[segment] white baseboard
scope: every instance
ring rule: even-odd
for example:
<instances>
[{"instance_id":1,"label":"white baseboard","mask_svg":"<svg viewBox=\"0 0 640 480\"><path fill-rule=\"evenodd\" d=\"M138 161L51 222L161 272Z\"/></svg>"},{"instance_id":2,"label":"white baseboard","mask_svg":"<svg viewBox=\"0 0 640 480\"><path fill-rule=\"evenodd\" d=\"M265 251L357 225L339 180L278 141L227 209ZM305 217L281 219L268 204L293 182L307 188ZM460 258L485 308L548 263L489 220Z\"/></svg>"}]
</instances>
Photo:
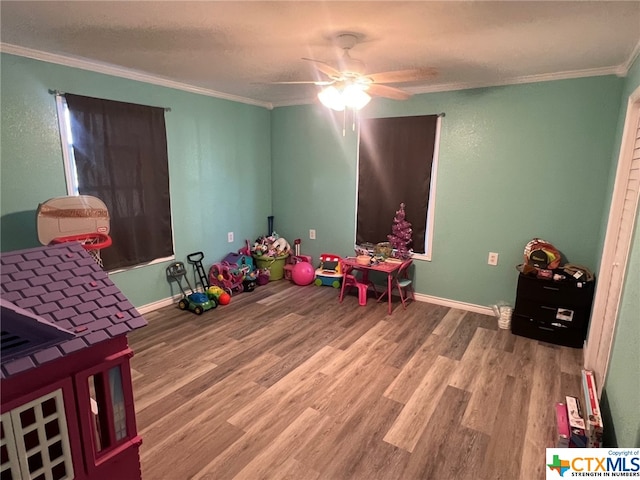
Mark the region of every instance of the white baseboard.
<instances>
[{"instance_id":1,"label":"white baseboard","mask_svg":"<svg viewBox=\"0 0 640 480\"><path fill-rule=\"evenodd\" d=\"M493 316L495 316L493 309L489 307L462 302L423 294L415 293L415 297L417 301L425 302L468 311Z\"/></svg>"},{"instance_id":2,"label":"white baseboard","mask_svg":"<svg viewBox=\"0 0 640 480\"><path fill-rule=\"evenodd\" d=\"M489 307L466 303L453 300L436 297L423 294L415 293L415 297L417 301L430 303L477 313L493 316L495 315L493 309ZM167 306L174 304L182 298L182 294L177 294L172 297L168 297L142 306L137 309L140 313L142 315Z\"/></svg>"},{"instance_id":3,"label":"white baseboard","mask_svg":"<svg viewBox=\"0 0 640 480\"><path fill-rule=\"evenodd\" d=\"M177 294L172 297L168 297L142 306L137 309L140 314L143 315L164 307L175 304L182 298L182 294Z\"/></svg>"}]
</instances>

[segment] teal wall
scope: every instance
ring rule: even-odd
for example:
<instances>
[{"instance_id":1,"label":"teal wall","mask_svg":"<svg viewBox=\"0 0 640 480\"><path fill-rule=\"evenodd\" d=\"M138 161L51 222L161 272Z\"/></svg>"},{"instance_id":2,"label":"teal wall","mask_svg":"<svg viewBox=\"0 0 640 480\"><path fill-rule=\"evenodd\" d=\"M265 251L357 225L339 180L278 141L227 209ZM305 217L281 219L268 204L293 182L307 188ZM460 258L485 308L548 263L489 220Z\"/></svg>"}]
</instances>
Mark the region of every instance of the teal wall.
<instances>
[{"instance_id":1,"label":"teal wall","mask_svg":"<svg viewBox=\"0 0 640 480\"><path fill-rule=\"evenodd\" d=\"M362 113L374 117L445 113L442 123L432 262L415 261L415 288L418 293L474 304L488 306L501 301L514 302L517 272L515 266L521 262L524 245L535 236L551 242L563 252L570 262L597 268L601 251L600 234L610 192L608 188L623 79L608 76L522 85L418 95L402 103L375 99ZM357 139L348 122L346 136L342 137L342 117L316 105L276 108L272 115L273 207L280 234L303 239L302 250L316 257L324 251L346 255L353 253L356 183ZM499 266L486 265L489 251L500 253ZM317 229L317 240L308 240L309 228Z\"/></svg>"},{"instance_id":2,"label":"teal wall","mask_svg":"<svg viewBox=\"0 0 640 480\"><path fill-rule=\"evenodd\" d=\"M5 251L38 246L34 213L40 202L66 193L54 98L47 89L170 108L166 116L176 258L185 261L187 253L202 250L210 264L266 231L266 216L275 214L275 229L288 239L302 238L302 251L317 258L321 252L352 253L354 234L357 139L348 122L346 136L342 137L342 116L314 105L278 108L274 111L10 55L1 54L0 249ZM512 302L515 296L516 265L521 262L523 246L536 235L554 243L572 262L598 269L616 164L627 97L640 83L640 64L636 61L627 79L610 76L414 96L404 103L375 99L362 114L374 117L447 113L443 120L437 197L433 262L416 262L416 288L419 293L480 305L490 305L502 300ZM608 376L605 385L619 446L640 444L638 404L640 253L637 223ZM166 263L112 275L113 279L137 307L163 299L171 294L164 273ZM500 263L496 268L486 265L488 251L500 252ZM226 232L233 231L237 241L227 244ZM317 240L308 240L309 228L317 229Z\"/></svg>"},{"instance_id":3,"label":"teal wall","mask_svg":"<svg viewBox=\"0 0 640 480\"><path fill-rule=\"evenodd\" d=\"M624 447L640 447L640 374L640 222L640 207L636 220L631 249L617 322L612 351L605 386L607 416L614 428L608 432L615 432L615 438L608 437L609 442ZM637 58L626 79L621 101L623 108L620 116L625 116L628 98L636 89L640 88L640 58ZM620 122L617 138L617 145L620 145L623 122ZM616 152L616 162L619 149Z\"/></svg>"},{"instance_id":4,"label":"teal wall","mask_svg":"<svg viewBox=\"0 0 640 480\"><path fill-rule=\"evenodd\" d=\"M122 101L171 108L165 115L167 131L171 196L176 258L186 263L186 254L204 251L206 264L221 260L229 251L238 251L245 238L253 239L267 230L267 216L271 214L271 150L270 111L266 109L47 63L11 55L1 54L1 96L0 243L2 251L38 246L35 211L39 203L53 197L66 195L66 189L54 96L48 93L48 89ZM167 262L112 275L113 280L136 306L140 306L169 297L172 292L164 274ZM227 234L234 231L236 242L227 243Z\"/></svg>"}]
</instances>

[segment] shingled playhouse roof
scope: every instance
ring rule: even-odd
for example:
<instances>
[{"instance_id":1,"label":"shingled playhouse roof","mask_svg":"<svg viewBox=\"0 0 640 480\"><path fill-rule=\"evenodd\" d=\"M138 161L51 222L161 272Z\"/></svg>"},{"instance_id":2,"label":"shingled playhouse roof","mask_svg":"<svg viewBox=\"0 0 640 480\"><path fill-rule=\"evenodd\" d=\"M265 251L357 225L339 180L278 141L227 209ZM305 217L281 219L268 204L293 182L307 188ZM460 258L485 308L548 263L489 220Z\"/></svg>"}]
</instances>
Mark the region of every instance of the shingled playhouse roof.
<instances>
[{"instance_id":1,"label":"shingled playhouse roof","mask_svg":"<svg viewBox=\"0 0 640 480\"><path fill-rule=\"evenodd\" d=\"M146 321L90 255L76 241L60 244L4 253L0 254L2 315L2 350L0 354L0 378L6 378L37 367L42 364L129 332L146 325ZM25 348L20 347L17 353L9 354L5 344L6 337L17 338L8 329L12 324L25 333L18 342L32 342Z\"/></svg>"}]
</instances>

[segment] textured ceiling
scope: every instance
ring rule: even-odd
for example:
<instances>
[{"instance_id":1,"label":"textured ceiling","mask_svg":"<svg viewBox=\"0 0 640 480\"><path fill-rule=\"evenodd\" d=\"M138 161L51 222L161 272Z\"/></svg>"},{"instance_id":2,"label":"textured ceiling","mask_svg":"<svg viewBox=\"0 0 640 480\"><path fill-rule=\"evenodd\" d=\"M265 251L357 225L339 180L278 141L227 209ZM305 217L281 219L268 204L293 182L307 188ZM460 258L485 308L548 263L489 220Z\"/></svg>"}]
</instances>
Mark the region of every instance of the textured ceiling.
<instances>
[{"instance_id":1,"label":"textured ceiling","mask_svg":"<svg viewBox=\"0 0 640 480\"><path fill-rule=\"evenodd\" d=\"M0 9L2 51L85 68L269 106L287 105L312 102L319 87L312 85L268 85L276 81L317 80L313 64L301 59L305 56L335 64L341 53L331 42L338 32L356 32L360 40L350 55L365 62L367 73L434 67L439 74L426 82L395 85L414 93L613 73L623 75L640 48L640 1L604 1L400 2L270 1L200 2L140 1L133 2L57 1L1 1Z\"/></svg>"}]
</instances>

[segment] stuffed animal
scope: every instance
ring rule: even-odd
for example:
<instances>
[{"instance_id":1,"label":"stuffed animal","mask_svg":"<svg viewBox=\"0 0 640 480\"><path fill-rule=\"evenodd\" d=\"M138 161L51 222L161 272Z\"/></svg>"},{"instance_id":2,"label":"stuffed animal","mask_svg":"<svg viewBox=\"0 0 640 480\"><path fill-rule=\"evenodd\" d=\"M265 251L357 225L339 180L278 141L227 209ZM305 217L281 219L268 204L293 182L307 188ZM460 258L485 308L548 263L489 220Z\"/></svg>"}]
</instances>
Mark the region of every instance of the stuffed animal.
<instances>
[{"instance_id":1,"label":"stuffed animal","mask_svg":"<svg viewBox=\"0 0 640 480\"><path fill-rule=\"evenodd\" d=\"M281 237L276 240L271 244L271 248L275 250L278 256L283 255L289 252L291 248L289 242L288 244L287 240Z\"/></svg>"}]
</instances>

